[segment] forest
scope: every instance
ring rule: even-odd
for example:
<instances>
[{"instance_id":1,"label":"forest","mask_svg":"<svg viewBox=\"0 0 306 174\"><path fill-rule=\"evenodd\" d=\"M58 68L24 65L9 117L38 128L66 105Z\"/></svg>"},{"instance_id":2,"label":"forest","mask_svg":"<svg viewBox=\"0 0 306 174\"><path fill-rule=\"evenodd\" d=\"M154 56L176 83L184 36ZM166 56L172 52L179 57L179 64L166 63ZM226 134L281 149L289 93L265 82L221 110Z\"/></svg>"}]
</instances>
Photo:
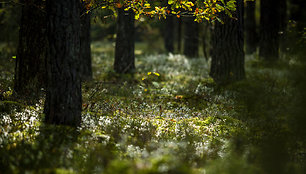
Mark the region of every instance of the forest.
<instances>
[{"instance_id":1,"label":"forest","mask_svg":"<svg viewBox=\"0 0 306 174\"><path fill-rule=\"evenodd\" d=\"M195 174L306 174L306 0L0 0L0 174Z\"/></svg>"}]
</instances>

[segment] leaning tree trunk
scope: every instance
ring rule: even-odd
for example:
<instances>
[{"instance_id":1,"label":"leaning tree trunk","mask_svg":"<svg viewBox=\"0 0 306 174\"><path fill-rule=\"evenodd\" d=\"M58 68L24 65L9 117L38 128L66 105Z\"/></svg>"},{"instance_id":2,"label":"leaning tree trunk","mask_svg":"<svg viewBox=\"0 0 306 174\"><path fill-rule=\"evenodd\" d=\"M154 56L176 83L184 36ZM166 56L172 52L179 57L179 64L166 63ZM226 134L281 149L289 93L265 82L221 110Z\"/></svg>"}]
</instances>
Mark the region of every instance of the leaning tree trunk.
<instances>
[{"instance_id":1,"label":"leaning tree trunk","mask_svg":"<svg viewBox=\"0 0 306 174\"><path fill-rule=\"evenodd\" d=\"M134 33L135 35L134 23L135 19L133 10L125 11L124 8L120 8L119 10L118 8L117 30L117 34L115 52L115 57L114 68L115 72L120 73L130 73L134 72L135 68L135 59L134 48L135 42Z\"/></svg>"},{"instance_id":2,"label":"leaning tree trunk","mask_svg":"<svg viewBox=\"0 0 306 174\"><path fill-rule=\"evenodd\" d=\"M212 61L211 65L210 76L218 83L227 83L244 79L245 78L244 61L244 53L243 24L243 0L237 0L237 10L233 13L233 17L238 19L232 19L228 16L224 14L225 13L220 14L220 18L224 21L224 25L216 21L212 36Z\"/></svg>"},{"instance_id":3,"label":"leaning tree trunk","mask_svg":"<svg viewBox=\"0 0 306 174\"><path fill-rule=\"evenodd\" d=\"M169 52L173 53L174 51L174 17L169 15L169 17L168 15L164 22L165 26L164 24L164 41L165 47L167 52Z\"/></svg>"},{"instance_id":4,"label":"leaning tree trunk","mask_svg":"<svg viewBox=\"0 0 306 174\"><path fill-rule=\"evenodd\" d=\"M245 33L246 53L249 54L254 54L252 53L256 52L257 44L256 21L255 17L256 1L246 1L246 5L245 10L246 11L245 16Z\"/></svg>"},{"instance_id":5,"label":"leaning tree trunk","mask_svg":"<svg viewBox=\"0 0 306 174\"><path fill-rule=\"evenodd\" d=\"M199 47L199 25L198 23L194 21L194 17L186 17L182 20L184 20L184 55L188 57L194 57L192 58L198 57Z\"/></svg>"},{"instance_id":6,"label":"leaning tree trunk","mask_svg":"<svg viewBox=\"0 0 306 174\"><path fill-rule=\"evenodd\" d=\"M260 34L259 53L259 57L267 61L274 61L278 59L279 57L279 42L280 20L280 8L279 1L277 0L262 0L260 4L261 4L261 9L260 7L261 12L260 23Z\"/></svg>"},{"instance_id":7,"label":"leaning tree trunk","mask_svg":"<svg viewBox=\"0 0 306 174\"><path fill-rule=\"evenodd\" d=\"M45 35L46 23L45 15L41 9L38 8L46 6L42 0L22 0L21 3L23 3L22 9L22 13L20 23L19 38L19 42L17 50L16 62L15 71L14 90L19 96L28 97L36 97L40 94L41 88L45 86L45 68L44 64L45 60L46 44L46 39Z\"/></svg>"},{"instance_id":8,"label":"leaning tree trunk","mask_svg":"<svg viewBox=\"0 0 306 174\"><path fill-rule=\"evenodd\" d=\"M90 34L90 23L91 13L89 12L85 12L87 11L85 2L84 1L81 5L81 26L80 41L81 47L80 45L81 65L80 63L81 67L80 66L81 79L84 81L93 79L92 78L92 71L91 50L90 43L91 45Z\"/></svg>"},{"instance_id":9,"label":"leaning tree trunk","mask_svg":"<svg viewBox=\"0 0 306 174\"><path fill-rule=\"evenodd\" d=\"M75 126L79 125L81 120L81 105L82 101L81 92L81 83L79 71L80 57L80 4L80 0L47 0L47 19L48 25L47 29L48 45L49 47L47 55L48 88L47 89L45 105L45 122L51 124L59 124Z\"/></svg>"}]
</instances>

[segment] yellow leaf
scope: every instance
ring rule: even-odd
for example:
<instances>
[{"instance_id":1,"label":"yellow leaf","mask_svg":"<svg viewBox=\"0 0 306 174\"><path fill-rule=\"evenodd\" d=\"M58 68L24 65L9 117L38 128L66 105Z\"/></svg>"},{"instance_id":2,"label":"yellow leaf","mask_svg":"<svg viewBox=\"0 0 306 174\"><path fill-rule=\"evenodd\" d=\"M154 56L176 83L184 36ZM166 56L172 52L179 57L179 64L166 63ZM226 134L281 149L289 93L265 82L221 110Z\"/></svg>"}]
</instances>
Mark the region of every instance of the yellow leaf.
<instances>
[{"instance_id":1,"label":"yellow leaf","mask_svg":"<svg viewBox=\"0 0 306 174\"><path fill-rule=\"evenodd\" d=\"M156 72L153 73L157 76L160 76L160 74Z\"/></svg>"},{"instance_id":2,"label":"yellow leaf","mask_svg":"<svg viewBox=\"0 0 306 174\"><path fill-rule=\"evenodd\" d=\"M118 8L122 8L124 6L120 3L116 3L115 6Z\"/></svg>"},{"instance_id":3,"label":"yellow leaf","mask_svg":"<svg viewBox=\"0 0 306 174\"><path fill-rule=\"evenodd\" d=\"M175 95L175 99L182 99L184 97L181 95L177 95L176 97Z\"/></svg>"}]
</instances>

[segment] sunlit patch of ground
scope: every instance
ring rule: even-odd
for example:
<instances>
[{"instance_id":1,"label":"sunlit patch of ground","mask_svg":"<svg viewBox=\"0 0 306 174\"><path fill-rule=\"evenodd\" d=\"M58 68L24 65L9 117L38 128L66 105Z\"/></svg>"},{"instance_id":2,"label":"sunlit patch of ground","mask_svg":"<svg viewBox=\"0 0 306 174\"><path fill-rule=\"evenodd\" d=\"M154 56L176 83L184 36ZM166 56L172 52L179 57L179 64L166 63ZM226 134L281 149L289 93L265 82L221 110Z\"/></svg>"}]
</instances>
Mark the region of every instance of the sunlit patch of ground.
<instances>
[{"instance_id":1,"label":"sunlit patch of ground","mask_svg":"<svg viewBox=\"0 0 306 174\"><path fill-rule=\"evenodd\" d=\"M136 64L137 72L133 75L127 75L120 77L112 72L113 57L107 55L107 51L98 52L94 53L95 74L96 82L85 84L84 89L84 102L83 123L80 129L92 131L92 140L98 142L102 140L109 141L113 139L116 143L116 147L123 153L124 158L131 158L135 160L143 159L148 162L157 156L168 155L177 160L175 154L188 158L190 163L196 164L201 161L206 161L208 157L212 159L222 156L226 153L229 138L237 132L244 130L243 124L232 117L235 113L234 106L234 102L231 98L231 93L227 96L215 91L213 81L208 75L210 63L203 59L188 59L184 56L171 54L165 55L141 55L136 57Z\"/></svg>"},{"instance_id":2,"label":"sunlit patch of ground","mask_svg":"<svg viewBox=\"0 0 306 174\"><path fill-rule=\"evenodd\" d=\"M83 84L83 100L82 125L75 130L68 127L43 125L43 100L32 106L28 106L18 101L11 101L12 89L12 83L2 84L0 90L3 98L0 102L0 167L7 173L35 172L39 173L144 173L218 173L234 171L247 174L263 172L248 162L246 153L251 153L252 148L242 143L243 148L247 149L245 153L238 155L234 152L233 139L246 138L254 142L271 130L279 130L279 126L287 126L285 117L287 107L285 103L290 102L289 98L293 92L286 77L289 72L282 69L270 69L262 66L254 56L247 57L247 76L252 82L245 81L223 88L216 85L208 75L210 63L203 58L189 59L182 55L174 54L155 54L145 55L140 44L136 50L136 73L132 75L117 75L113 70L114 47L113 43L97 42L92 44L94 80ZM1 75L1 82L8 82L12 80L13 74L8 72L8 76ZM273 113L273 122L267 121L265 116ZM250 132L255 134L251 137L244 137Z\"/></svg>"}]
</instances>

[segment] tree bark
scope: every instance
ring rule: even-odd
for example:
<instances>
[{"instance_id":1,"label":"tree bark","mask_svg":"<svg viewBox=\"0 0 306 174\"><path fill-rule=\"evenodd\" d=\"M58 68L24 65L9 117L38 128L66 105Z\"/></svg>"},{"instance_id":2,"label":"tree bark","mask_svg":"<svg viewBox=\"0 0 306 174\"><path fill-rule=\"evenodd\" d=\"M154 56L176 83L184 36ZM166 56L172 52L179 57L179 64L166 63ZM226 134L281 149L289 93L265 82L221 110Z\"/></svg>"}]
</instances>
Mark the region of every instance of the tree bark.
<instances>
[{"instance_id":1,"label":"tree bark","mask_svg":"<svg viewBox=\"0 0 306 174\"><path fill-rule=\"evenodd\" d=\"M177 18L178 23L178 27L177 31L178 29L177 34L177 49L178 53L181 53L182 49L181 50L182 36L182 18Z\"/></svg>"},{"instance_id":2,"label":"tree bark","mask_svg":"<svg viewBox=\"0 0 306 174\"><path fill-rule=\"evenodd\" d=\"M288 44L286 42L287 28L288 24L288 20L287 5L287 0L280 0L280 31L280 48L281 52L287 52Z\"/></svg>"},{"instance_id":3,"label":"tree bark","mask_svg":"<svg viewBox=\"0 0 306 174\"><path fill-rule=\"evenodd\" d=\"M48 25L47 30L48 44L49 48L47 54L47 59L48 85L45 104L45 122L51 124L58 124L74 126L78 126L81 121L81 105L82 101L81 90L81 81L79 72L80 62L80 0L47 0L47 19Z\"/></svg>"},{"instance_id":4,"label":"tree bark","mask_svg":"<svg viewBox=\"0 0 306 174\"><path fill-rule=\"evenodd\" d=\"M280 31L285 32L286 29L288 24L288 20L287 7L287 0L281 0L279 1L280 5Z\"/></svg>"},{"instance_id":5,"label":"tree bark","mask_svg":"<svg viewBox=\"0 0 306 174\"><path fill-rule=\"evenodd\" d=\"M238 19L233 19L226 15L224 13L220 14L220 18L224 21L224 25L218 22L215 23L214 29L212 32L212 61L211 66L210 75L215 81L215 82L223 84L244 79L245 78L244 61L244 50L243 27L243 0L237 0L237 10L233 13L233 17Z\"/></svg>"},{"instance_id":6,"label":"tree bark","mask_svg":"<svg viewBox=\"0 0 306 174\"><path fill-rule=\"evenodd\" d=\"M278 60L279 56L279 42L280 20L280 8L279 1L277 0L263 0L262 2L261 0L261 5L260 12L261 10L260 25L260 34L259 53L259 57L264 60L269 61L273 61Z\"/></svg>"},{"instance_id":7,"label":"tree bark","mask_svg":"<svg viewBox=\"0 0 306 174\"><path fill-rule=\"evenodd\" d=\"M115 57L114 68L115 72L120 73L133 73L135 70L135 53L134 55L135 35L134 23L135 19L133 10L125 11L124 8L120 8L119 10L118 8L117 30L117 34L115 52Z\"/></svg>"},{"instance_id":8,"label":"tree bark","mask_svg":"<svg viewBox=\"0 0 306 174\"><path fill-rule=\"evenodd\" d=\"M36 97L40 94L41 88L45 86L45 79L46 75L45 66L46 40L45 34L46 26L46 17L44 13L38 8L46 6L42 0L23 0L22 13L20 22L19 37L19 42L17 50L16 63L15 69L14 90L18 96L29 97Z\"/></svg>"},{"instance_id":9,"label":"tree bark","mask_svg":"<svg viewBox=\"0 0 306 174\"><path fill-rule=\"evenodd\" d=\"M207 22L206 22L204 23L203 24L201 28L202 32L202 46L204 58L205 58L207 62L208 61L210 56L211 48L211 33L210 35L211 28L211 24Z\"/></svg>"},{"instance_id":10,"label":"tree bark","mask_svg":"<svg viewBox=\"0 0 306 174\"><path fill-rule=\"evenodd\" d=\"M81 26L80 41L81 47L80 45L81 64L81 70L80 68L81 73L81 77L83 81L90 80L92 79L92 68L91 53L91 49L90 45L91 43L90 34L91 24L90 26L91 13L86 13L87 10L85 6L86 5L84 1L81 5L82 5L81 10Z\"/></svg>"},{"instance_id":11,"label":"tree bark","mask_svg":"<svg viewBox=\"0 0 306 174\"><path fill-rule=\"evenodd\" d=\"M295 21L297 26L297 28L299 31L303 31L306 26L306 9L305 11L306 5L306 1L304 0L290 0L291 7L290 12L290 19Z\"/></svg>"},{"instance_id":12,"label":"tree bark","mask_svg":"<svg viewBox=\"0 0 306 174\"><path fill-rule=\"evenodd\" d=\"M256 2L257 1L246 1L245 12L246 10L245 17L245 36L246 50L246 54L252 54L257 51L256 50L258 41L257 40L257 34L256 29L257 29L255 16Z\"/></svg>"},{"instance_id":13,"label":"tree bark","mask_svg":"<svg viewBox=\"0 0 306 174\"><path fill-rule=\"evenodd\" d=\"M185 17L184 20L184 54L185 56L193 58L198 57L199 47L199 25L198 23L194 21L194 17Z\"/></svg>"},{"instance_id":14,"label":"tree bark","mask_svg":"<svg viewBox=\"0 0 306 174\"><path fill-rule=\"evenodd\" d=\"M174 51L174 32L175 34L174 29L174 17L169 15L169 17L168 15L164 22L164 42L166 51L169 52L173 53Z\"/></svg>"}]
</instances>

